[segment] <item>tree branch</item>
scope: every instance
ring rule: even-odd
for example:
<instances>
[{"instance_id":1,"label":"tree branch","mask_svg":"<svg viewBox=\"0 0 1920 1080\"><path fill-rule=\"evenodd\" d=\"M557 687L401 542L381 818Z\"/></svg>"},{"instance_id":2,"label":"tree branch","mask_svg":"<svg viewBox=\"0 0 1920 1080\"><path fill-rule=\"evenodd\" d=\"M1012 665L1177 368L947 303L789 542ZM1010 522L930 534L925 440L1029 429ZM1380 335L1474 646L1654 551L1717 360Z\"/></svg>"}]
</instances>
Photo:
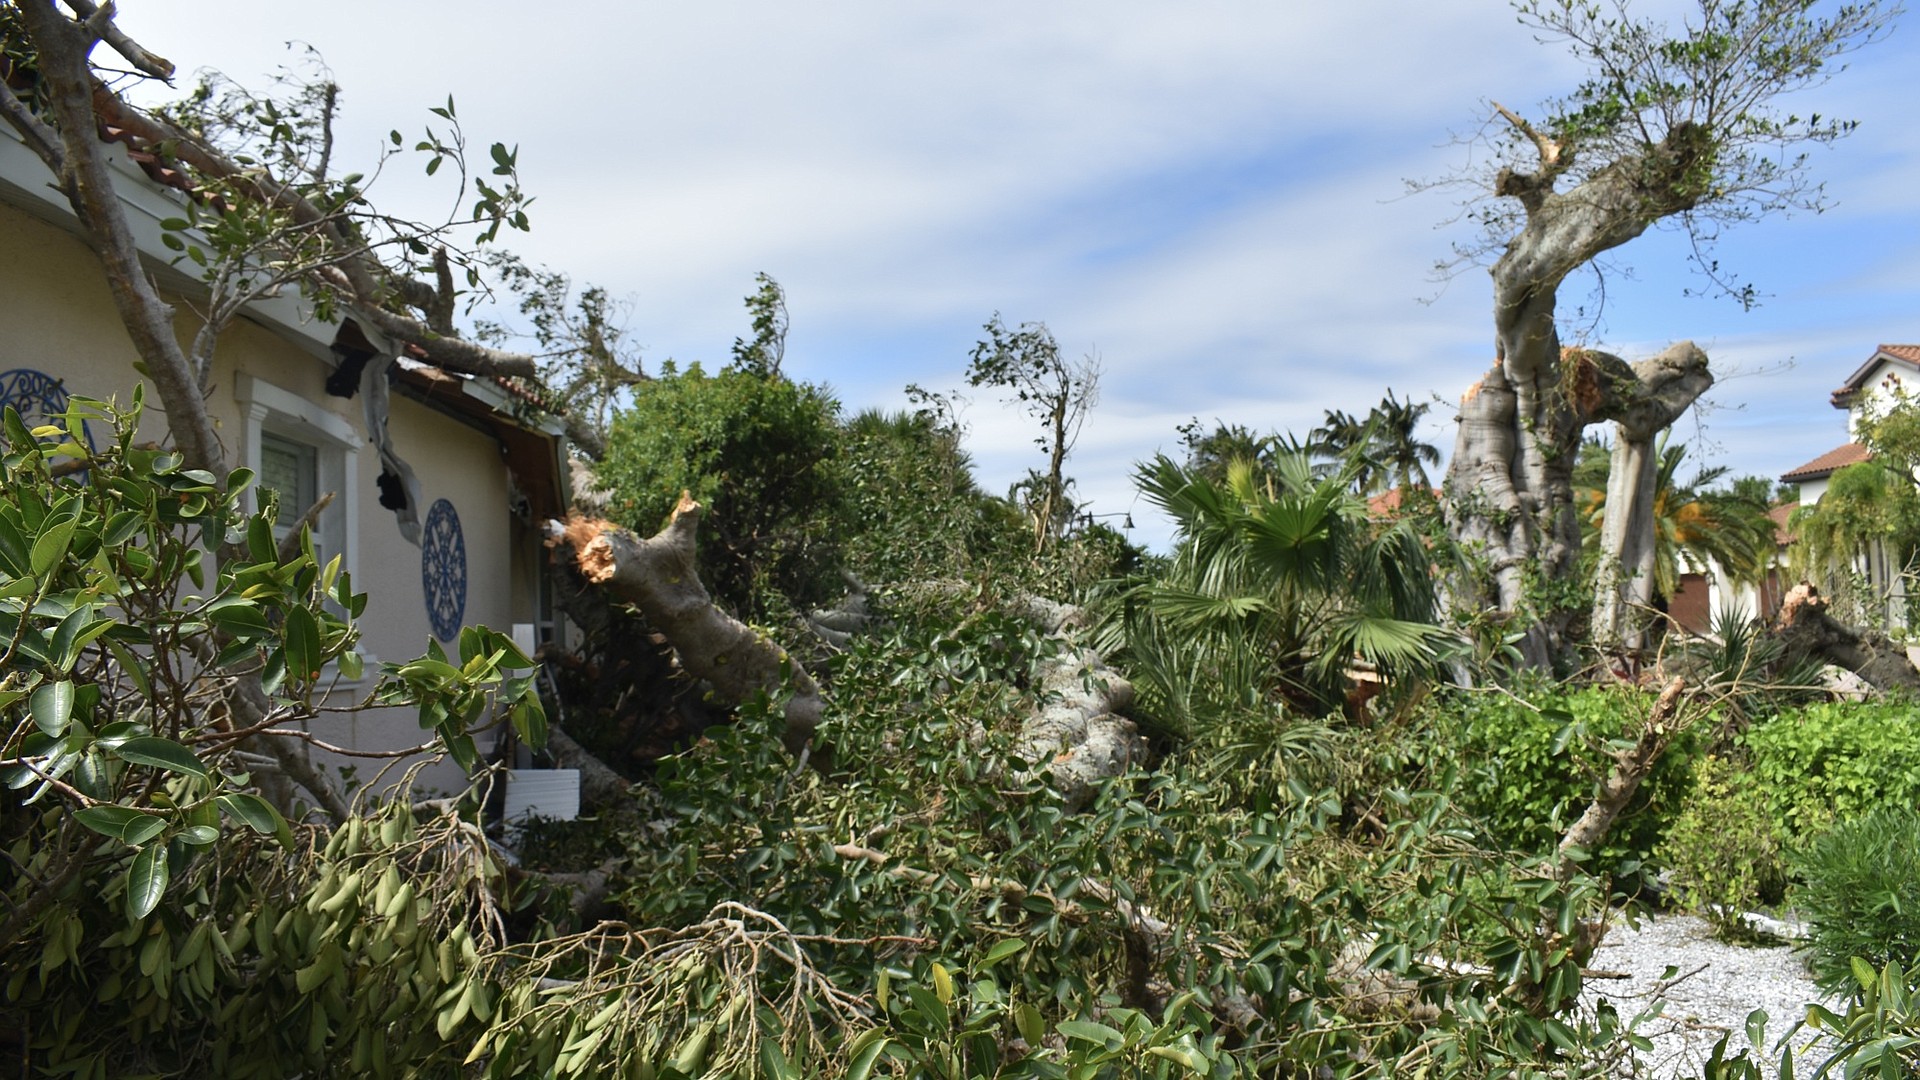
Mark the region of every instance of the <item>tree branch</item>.
<instances>
[{"instance_id":1,"label":"tree branch","mask_svg":"<svg viewBox=\"0 0 1920 1080\"><path fill-rule=\"evenodd\" d=\"M4 79L0 77L0 112L28 146L57 177L66 171L65 158L57 131L39 120L13 92Z\"/></svg>"},{"instance_id":2,"label":"tree branch","mask_svg":"<svg viewBox=\"0 0 1920 1080\"><path fill-rule=\"evenodd\" d=\"M1497 101L1492 101L1492 105L1499 115L1531 141L1535 147L1539 157L1542 174L1551 175L1564 170L1562 145L1541 132L1524 119Z\"/></svg>"},{"instance_id":3,"label":"tree branch","mask_svg":"<svg viewBox=\"0 0 1920 1080\"><path fill-rule=\"evenodd\" d=\"M564 526L564 538L572 544L577 565L585 579L636 605L673 646L689 673L712 684L716 692L731 703L744 702L758 692L776 693L784 686L792 695L785 708L787 747L797 754L820 724L825 705L820 689L803 667L775 642L716 608L696 573L694 540L702 506L684 492L665 529L647 540L608 522L575 518Z\"/></svg>"},{"instance_id":4,"label":"tree branch","mask_svg":"<svg viewBox=\"0 0 1920 1080\"><path fill-rule=\"evenodd\" d=\"M124 58L138 71L158 79L171 81L176 68L172 62L149 51L130 38L113 23L117 10L112 0L98 7L89 0L63 0L76 13L90 32Z\"/></svg>"}]
</instances>

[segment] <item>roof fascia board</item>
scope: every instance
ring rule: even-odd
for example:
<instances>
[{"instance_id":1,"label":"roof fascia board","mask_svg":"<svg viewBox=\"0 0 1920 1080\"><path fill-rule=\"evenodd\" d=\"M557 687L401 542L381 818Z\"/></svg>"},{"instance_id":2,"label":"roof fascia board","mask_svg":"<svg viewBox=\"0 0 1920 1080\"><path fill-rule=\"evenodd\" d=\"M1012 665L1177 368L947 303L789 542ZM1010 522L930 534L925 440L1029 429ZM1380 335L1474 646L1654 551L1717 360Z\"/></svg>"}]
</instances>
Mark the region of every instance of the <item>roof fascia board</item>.
<instances>
[{"instance_id":1,"label":"roof fascia board","mask_svg":"<svg viewBox=\"0 0 1920 1080\"><path fill-rule=\"evenodd\" d=\"M169 290L189 295L205 295L205 285L198 277L182 271L175 262L177 255L162 244L162 220L187 216L186 195L155 184L130 158L123 144L102 142L101 146L115 175L115 192L128 212L126 216L137 247L158 282ZM80 226L64 196L51 181L44 164L9 126L0 125L0 199L15 205L34 216L78 235ZM297 288L288 287L273 295L254 300L244 309L244 316L318 359L332 362L330 349L337 327L314 318L310 307L302 302Z\"/></svg>"}]
</instances>

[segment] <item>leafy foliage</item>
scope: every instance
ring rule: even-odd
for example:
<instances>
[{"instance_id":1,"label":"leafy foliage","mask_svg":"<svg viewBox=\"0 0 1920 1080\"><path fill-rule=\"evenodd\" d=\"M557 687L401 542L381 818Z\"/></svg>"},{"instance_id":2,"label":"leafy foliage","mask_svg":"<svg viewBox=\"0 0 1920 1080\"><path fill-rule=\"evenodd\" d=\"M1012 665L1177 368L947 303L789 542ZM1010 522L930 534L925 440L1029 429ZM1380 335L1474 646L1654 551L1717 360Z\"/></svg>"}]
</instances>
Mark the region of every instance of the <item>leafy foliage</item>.
<instances>
[{"instance_id":1,"label":"leafy foliage","mask_svg":"<svg viewBox=\"0 0 1920 1080\"><path fill-rule=\"evenodd\" d=\"M1683 909L1705 917L1722 937L1736 939L1750 933L1741 917L1769 897L1777 899L1784 884L1785 873L1778 836L1765 800L1753 785L1741 783L1736 767L1720 756L1707 756L1695 764L1694 784L1682 808L1660 840L1653 854L1670 872L1676 900Z\"/></svg>"},{"instance_id":2,"label":"leafy foliage","mask_svg":"<svg viewBox=\"0 0 1920 1080\"><path fill-rule=\"evenodd\" d=\"M709 376L696 364L634 387L631 407L616 414L596 477L611 491L611 511L623 523L649 536L665 521L681 490L690 491L709 511L699 540L702 578L719 603L742 615L761 615L787 600L797 606L822 600L832 593L844 521L843 492L838 474L837 404L824 390L731 368Z\"/></svg>"},{"instance_id":3,"label":"leafy foliage","mask_svg":"<svg viewBox=\"0 0 1920 1080\"><path fill-rule=\"evenodd\" d=\"M352 818L334 832L291 822L256 788L247 752L264 739L304 739L301 726L327 703L335 674L358 676L354 621L365 607L336 561L320 565L307 535L284 550L273 536L274 506L248 514L242 500L252 476L236 469L224 483L180 465L177 455L134 444L140 398L127 413L77 396L62 419L31 431L7 408L4 498L0 496L0 624L8 641L0 694L7 794L0 802L0 886L7 912L0 924L0 1022L39 1066L84 1077L158 1073L278 1077L349 1061L355 1071L397 1076L406 1062L446 1053L446 1035L493 1002L466 974L499 933L479 904L499 870L456 814L419 826L403 800ZM442 747L471 763L471 727L492 715L510 717L521 737L538 744L546 723L524 658L502 635L467 627L456 665L440 654L383 669L381 699L417 705ZM110 435L94 450L70 434L87 422ZM245 724L237 703L261 693L264 714ZM394 1030L400 1016L434 1018ZM107 1011L114 1023L83 1023Z\"/></svg>"},{"instance_id":4,"label":"leafy foliage","mask_svg":"<svg viewBox=\"0 0 1920 1080\"><path fill-rule=\"evenodd\" d=\"M1483 823L1489 840L1512 851L1547 853L1584 809L1612 763L1607 750L1638 735L1634 725L1647 716L1652 696L1624 688L1590 688L1530 695L1531 700L1489 693L1443 699L1433 711L1432 740L1463 764L1461 801ZM1690 786L1700 736L1684 733L1657 763L1588 866L1621 875L1637 873L1680 813Z\"/></svg>"},{"instance_id":5,"label":"leafy foliage","mask_svg":"<svg viewBox=\"0 0 1920 1080\"><path fill-rule=\"evenodd\" d=\"M1853 987L1855 965L1863 960L1877 969L1890 965L1910 969L1920 957L1920 817L1910 804L1880 808L1862 817L1844 820L1814 839L1794 861L1802 882L1794 897L1808 917L1811 932L1810 965L1817 981L1830 992L1838 993Z\"/></svg>"},{"instance_id":6,"label":"leafy foliage","mask_svg":"<svg viewBox=\"0 0 1920 1080\"><path fill-rule=\"evenodd\" d=\"M1180 713L1181 685L1216 679L1225 691L1215 705L1266 707L1286 701L1310 716L1338 710L1345 694L1348 668L1356 658L1393 673L1419 674L1434 662L1435 606L1427 553L1406 523L1373 524L1345 475L1318 476L1305 454L1289 451L1276 454L1273 471L1261 477L1249 461L1229 465L1224 481L1211 480L1162 456L1140 468L1137 479L1146 498L1172 515L1180 532L1173 564L1162 579L1138 584L1122 600L1113 636L1149 660L1142 672L1152 680L1150 707L1172 708L1171 722L1180 727L1211 718Z\"/></svg>"},{"instance_id":7,"label":"leafy foliage","mask_svg":"<svg viewBox=\"0 0 1920 1080\"><path fill-rule=\"evenodd\" d=\"M1773 819L1780 824L1783 842L1795 847L1837 822L1861 818L1879 808L1920 805L1920 720L1905 703L1817 703L1788 711L1756 724L1737 739L1749 756L1748 770L1755 785L1766 794Z\"/></svg>"}]
</instances>

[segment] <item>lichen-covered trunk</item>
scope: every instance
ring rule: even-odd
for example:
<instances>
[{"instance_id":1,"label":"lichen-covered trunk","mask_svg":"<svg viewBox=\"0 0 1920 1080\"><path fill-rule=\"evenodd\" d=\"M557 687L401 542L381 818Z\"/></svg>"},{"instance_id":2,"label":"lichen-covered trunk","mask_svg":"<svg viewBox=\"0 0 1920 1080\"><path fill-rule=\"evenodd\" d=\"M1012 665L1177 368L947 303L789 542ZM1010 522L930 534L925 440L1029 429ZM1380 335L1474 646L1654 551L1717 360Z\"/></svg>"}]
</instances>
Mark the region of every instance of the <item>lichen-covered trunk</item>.
<instances>
[{"instance_id":1,"label":"lichen-covered trunk","mask_svg":"<svg viewBox=\"0 0 1920 1080\"><path fill-rule=\"evenodd\" d=\"M1611 457L1604 515L1600 532L1600 558L1595 568L1595 595L1589 634L1595 646L1604 650L1637 651L1645 646L1645 613L1651 604L1655 557L1653 527L1656 463L1652 439L1632 439L1618 424Z\"/></svg>"},{"instance_id":2,"label":"lichen-covered trunk","mask_svg":"<svg viewBox=\"0 0 1920 1080\"><path fill-rule=\"evenodd\" d=\"M1566 635L1576 608L1553 590L1575 578L1579 553L1579 527L1572 500L1571 467L1584 426L1539 370L1514 379L1506 365L1495 365L1462 402L1458 439L1446 481L1448 515L1453 535L1476 569L1455 595L1468 610L1487 611L1523 636L1516 642L1528 667L1548 669L1567 647Z\"/></svg>"},{"instance_id":3,"label":"lichen-covered trunk","mask_svg":"<svg viewBox=\"0 0 1920 1080\"><path fill-rule=\"evenodd\" d=\"M1492 268L1496 364L1462 402L1460 425L1444 503L1450 531L1476 570L1453 591L1468 610L1491 611L1516 633L1523 660L1533 668L1570 666L1569 629L1591 599L1578 585L1579 527L1572 496L1572 467L1584 428L1650 396L1638 369L1612 357L1582 349L1563 350L1556 320L1557 290L1567 275L1644 232L1651 223L1694 204L1685 180L1699 160L1693 125L1679 125L1642 157L1626 157L1585 176L1566 191L1555 190L1572 162L1550 140L1540 139L1540 169L1532 173L1502 170L1494 193L1520 201L1526 217ZM1674 347L1690 358L1700 354L1689 344Z\"/></svg>"}]
</instances>

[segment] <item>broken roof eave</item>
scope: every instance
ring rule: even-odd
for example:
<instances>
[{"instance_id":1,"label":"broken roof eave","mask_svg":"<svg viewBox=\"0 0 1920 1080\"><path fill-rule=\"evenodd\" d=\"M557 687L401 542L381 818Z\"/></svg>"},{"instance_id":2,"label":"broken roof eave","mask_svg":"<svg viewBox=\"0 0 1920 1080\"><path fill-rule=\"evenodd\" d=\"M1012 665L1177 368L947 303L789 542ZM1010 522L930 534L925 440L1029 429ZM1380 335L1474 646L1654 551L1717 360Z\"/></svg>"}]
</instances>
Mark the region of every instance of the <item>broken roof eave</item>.
<instances>
[{"instance_id":1,"label":"broken roof eave","mask_svg":"<svg viewBox=\"0 0 1920 1080\"><path fill-rule=\"evenodd\" d=\"M501 447L510 472L521 489L534 503L533 509L540 519L564 518L572 497L563 426L553 417L542 414L536 423L519 416L506 392L482 378L444 370L402 356L396 363L394 385L412 400L474 426L490 435Z\"/></svg>"},{"instance_id":2,"label":"broken roof eave","mask_svg":"<svg viewBox=\"0 0 1920 1080\"><path fill-rule=\"evenodd\" d=\"M187 215L187 194L156 182L133 160L125 144L103 140L102 148L115 180L115 194L126 209L129 228L148 269L163 288L184 295L205 295L205 283L178 265L179 254L164 246L162 221ZM0 201L13 205L32 216L85 239L82 227L63 194L53 185L45 165L9 126L0 125ZM331 369L337 361L332 350L344 319L330 322L318 318L293 286L249 302L242 315ZM480 379L440 371L461 384L461 393L484 406L489 424L507 424L550 442L553 462L545 483L564 506L569 494L565 466L564 428L556 418L542 414L536 421L523 418L506 392ZM400 346L379 332L368 318L361 317L352 320L376 351L388 358L400 355ZM346 305L344 315L351 318L355 311Z\"/></svg>"},{"instance_id":3,"label":"broken roof eave","mask_svg":"<svg viewBox=\"0 0 1920 1080\"><path fill-rule=\"evenodd\" d=\"M173 292L188 295L205 294L204 282L175 263L179 255L164 246L161 222L187 214L186 195L156 183L131 159L124 144L103 141L102 148L114 175L116 195L127 211L127 221L137 247L158 284ZM80 223L40 160L10 127L0 124L0 199L43 221L84 238ZM331 347L339 325L315 319L310 305L303 303L295 287L249 302L242 315L312 356L332 364Z\"/></svg>"}]
</instances>

